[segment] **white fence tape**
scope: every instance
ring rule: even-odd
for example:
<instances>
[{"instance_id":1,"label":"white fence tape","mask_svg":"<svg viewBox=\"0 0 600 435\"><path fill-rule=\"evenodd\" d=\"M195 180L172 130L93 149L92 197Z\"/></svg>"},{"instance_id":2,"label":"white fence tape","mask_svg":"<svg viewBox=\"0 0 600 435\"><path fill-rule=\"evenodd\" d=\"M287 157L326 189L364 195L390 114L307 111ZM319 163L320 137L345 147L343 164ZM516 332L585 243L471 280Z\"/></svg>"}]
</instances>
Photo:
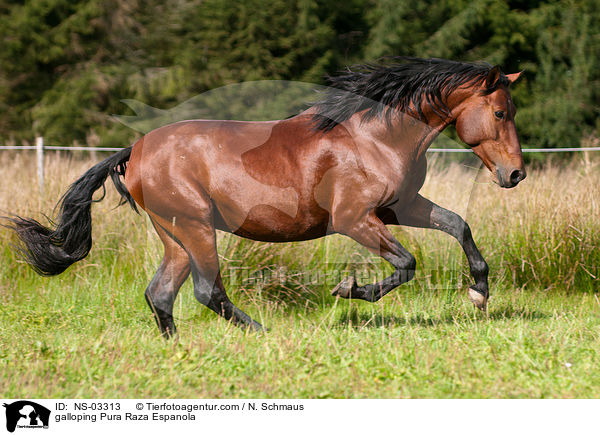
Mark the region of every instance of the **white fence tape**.
<instances>
[{"instance_id":1,"label":"white fence tape","mask_svg":"<svg viewBox=\"0 0 600 435\"><path fill-rule=\"evenodd\" d=\"M524 153L535 153L537 152L544 153L575 152L594 151L600 151L600 147L571 147L569 148L523 148L522 151ZM465 153L472 152L471 149L450 149L434 148L430 148L426 151L437 153Z\"/></svg>"},{"instance_id":2,"label":"white fence tape","mask_svg":"<svg viewBox=\"0 0 600 435\"><path fill-rule=\"evenodd\" d=\"M0 146L0 150L37 150L38 181L40 192L43 196L45 182L44 177L44 150L59 151L79 151L102 152L116 152L125 148L96 147L68 146L44 146L43 137L36 137L36 145L32 146ZM528 148L522 149L522 153L550 153L573 152L600 151L600 147L567 147L563 148ZM460 148L453 149L443 148L430 148L426 151L433 153L471 153L472 149Z\"/></svg>"}]
</instances>

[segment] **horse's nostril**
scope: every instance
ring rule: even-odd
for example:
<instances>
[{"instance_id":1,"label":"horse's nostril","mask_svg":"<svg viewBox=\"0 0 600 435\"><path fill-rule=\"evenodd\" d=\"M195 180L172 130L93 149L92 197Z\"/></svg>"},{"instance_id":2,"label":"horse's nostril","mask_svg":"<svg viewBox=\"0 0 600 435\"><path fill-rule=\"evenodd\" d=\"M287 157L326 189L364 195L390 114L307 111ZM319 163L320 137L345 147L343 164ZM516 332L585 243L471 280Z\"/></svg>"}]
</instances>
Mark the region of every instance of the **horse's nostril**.
<instances>
[{"instance_id":1,"label":"horse's nostril","mask_svg":"<svg viewBox=\"0 0 600 435\"><path fill-rule=\"evenodd\" d=\"M510 176L510 180L513 185L515 185L525 178L525 172L517 169L512 172Z\"/></svg>"}]
</instances>

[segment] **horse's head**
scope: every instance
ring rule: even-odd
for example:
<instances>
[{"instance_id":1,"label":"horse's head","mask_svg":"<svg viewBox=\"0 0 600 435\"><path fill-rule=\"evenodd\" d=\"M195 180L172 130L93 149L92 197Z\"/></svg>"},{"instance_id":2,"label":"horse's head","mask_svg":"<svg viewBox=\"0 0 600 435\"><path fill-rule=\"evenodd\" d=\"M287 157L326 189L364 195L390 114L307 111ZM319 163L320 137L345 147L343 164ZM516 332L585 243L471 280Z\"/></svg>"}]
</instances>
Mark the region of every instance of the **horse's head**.
<instances>
[{"instance_id":1,"label":"horse's head","mask_svg":"<svg viewBox=\"0 0 600 435\"><path fill-rule=\"evenodd\" d=\"M503 75L497 67L493 67L481 87L468 97L459 105L456 120L456 129L460 139L469 145L495 177L495 181L503 188L512 188L525 178L526 174L519 141L515 126L514 117L516 113L516 108L511 98L508 86L519 78L521 73Z\"/></svg>"}]
</instances>

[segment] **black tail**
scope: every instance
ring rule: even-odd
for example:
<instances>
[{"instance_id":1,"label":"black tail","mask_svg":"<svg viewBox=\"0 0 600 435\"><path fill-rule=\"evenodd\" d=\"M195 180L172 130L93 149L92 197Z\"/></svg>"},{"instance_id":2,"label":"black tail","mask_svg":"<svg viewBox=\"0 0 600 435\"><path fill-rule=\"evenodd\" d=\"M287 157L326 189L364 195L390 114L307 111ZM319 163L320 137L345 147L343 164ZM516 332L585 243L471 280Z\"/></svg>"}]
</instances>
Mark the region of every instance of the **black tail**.
<instances>
[{"instance_id":1,"label":"black tail","mask_svg":"<svg viewBox=\"0 0 600 435\"><path fill-rule=\"evenodd\" d=\"M131 146L113 155L89 169L86 173L73 183L58 203L59 213L56 224L51 222L54 229L45 227L35 220L18 217L11 218L12 224L11 228L15 230L22 243L18 248L26 261L40 274L48 276L60 274L72 264L86 257L91 248L92 242L91 232L92 228L91 209L93 192L104 186L105 179L110 175L117 190L122 197L121 204L128 202L136 212L137 210L134 200L119 177L125 174L126 166L131 153Z\"/></svg>"}]
</instances>

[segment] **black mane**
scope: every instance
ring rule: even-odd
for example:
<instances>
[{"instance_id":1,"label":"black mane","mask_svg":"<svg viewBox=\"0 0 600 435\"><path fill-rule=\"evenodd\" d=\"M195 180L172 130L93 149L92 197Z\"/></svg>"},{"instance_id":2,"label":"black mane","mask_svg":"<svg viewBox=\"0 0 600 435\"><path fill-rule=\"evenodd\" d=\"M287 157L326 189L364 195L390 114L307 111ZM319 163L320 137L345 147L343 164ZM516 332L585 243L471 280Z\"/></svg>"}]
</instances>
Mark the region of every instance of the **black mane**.
<instances>
[{"instance_id":1,"label":"black mane","mask_svg":"<svg viewBox=\"0 0 600 435\"><path fill-rule=\"evenodd\" d=\"M436 114L443 118L449 115L450 111L445 102L447 96L460 86L467 84L483 84L493 66L486 63L468 63L439 59L428 59L396 57L391 58L395 63L357 65L338 75L327 77L330 89L325 92L325 97L313 105L317 110L314 116L315 128L326 132L358 112L368 109L364 114L363 119L368 120L378 116L385 116L387 122L391 121L392 115L397 111L405 112L418 119L427 121L422 109L424 103L428 104ZM491 93L500 85L508 85L508 80L504 74L500 74L499 79L484 92Z\"/></svg>"}]
</instances>

